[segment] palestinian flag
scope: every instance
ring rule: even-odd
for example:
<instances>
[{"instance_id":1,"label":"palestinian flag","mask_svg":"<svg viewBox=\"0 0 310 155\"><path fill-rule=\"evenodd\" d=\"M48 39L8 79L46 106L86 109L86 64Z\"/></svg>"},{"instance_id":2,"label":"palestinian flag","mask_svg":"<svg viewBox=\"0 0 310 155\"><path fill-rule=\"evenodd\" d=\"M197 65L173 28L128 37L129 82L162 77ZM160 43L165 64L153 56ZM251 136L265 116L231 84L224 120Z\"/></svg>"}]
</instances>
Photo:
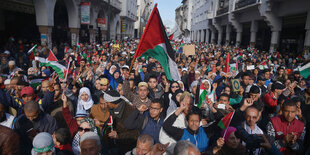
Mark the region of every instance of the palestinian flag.
<instances>
[{"instance_id":1,"label":"palestinian flag","mask_svg":"<svg viewBox=\"0 0 310 155\"><path fill-rule=\"evenodd\" d=\"M41 85L43 81L49 80L49 76L48 78L34 78L30 80L30 83L31 87L36 88L36 87Z\"/></svg>"},{"instance_id":2,"label":"palestinian flag","mask_svg":"<svg viewBox=\"0 0 310 155\"><path fill-rule=\"evenodd\" d=\"M180 80L180 76L178 70L177 65L174 61L175 57L175 53L171 45L166 33L158 10L156 5L155 5L149 19L141 39L137 48L137 50L134 56L134 59L138 58L142 56L148 56L156 59L161 65L163 67L167 77L170 81L174 80L175 81Z\"/></svg>"},{"instance_id":3,"label":"palestinian flag","mask_svg":"<svg viewBox=\"0 0 310 155\"><path fill-rule=\"evenodd\" d=\"M47 59L40 57L35 57L35 60L39 61L41 66L48 66L54 69L61 79L65 79L65 75L67 72L66 70L68 69L63 65L55 61L48 61Z\"/></svg>"},{"instance_id":4,"label":"palestinian flag","mask_svg":"<svg viewBox=\"0 0 310 155\"><path fill-rule=\"evenodd\" d=\"M229 52L226 57L225 66L223 70L226 74L227 73L229 72L230 64L230 57Z\"/></svg>"},{"instance_id":5,"label":"palestinian flag","mask_svg":"<svg viewBox=\"0 0 310 155\"><path fill-rule=\"evenodd\" d=\"M207 97L208 92L207 92L206 88L205 88L203 83L202 82L201 80L200 82L199 96L199 100L197 106L199 108L201 108L201 106L206 99Z\"/></svg>"},{"instance_id":6,"label":"palestinian flag","mask_svg":"<svg viewBox=\"0 0 310 155\"><path fill-rule=\"evenodd\" d=\"M267 63L267 61L265 60L262 62L261 63L259 66L259 69L262 70L267 69L268 68Z\"/></svg>"},{"instance_id":7,"label":"palestinian flag","mask_svg":"<svg viewBox=\"0 0 310 155\"><path fill-rule=\"evenodd\" d=\"M76 47L78 48L78 51L80 51L80 43L77 43Z\"/></svg>"},{"instance_id":8,"label":"palestinian flag","mask_svg":"<svg viewBox=\"0 0 310 155\"><path fill-rule=\"evenodd\" d=\"M37 44L35 44L30 50L29 49L27 53L29 56L29 59L32 60L34 59L35 55L35 50L37 46ZM29 55L29 54L30 54L31 55Z\"/></svg>"},{"instance_id":9,"label":"palestinian flag","mask_svg":"<svg viewBox=\"0 0 310 155\"><path fill-rule=\"evenodd\" d=\"M234 113L234 111L229 113L221 119L217 125L222 129L227 129L228 128L231 121L233 117Z\"/></svg>"},{"instance_id":10,"label":"palestinian flag","mask_svg":"<svg viewBox=\"0 0 310 155\"><path fill-rule=\"evenodd\" d=\"M231 72L232 70L236 71L236 75L239 73L238 68L238 63L233 63L235 64L230 64L230 68Z\"/></svg>"},{"instance_id":11,"label":"palestinian flag","mask_svg":"<svg viewBox=\"0 0 310 155\"><path fill-rule=\"evenodd\" d=\"M33 79L29 81L31 82L30 83L31 87L36 88L36 87L41 85L43 80L44 79Z\"/></svg>"},{"instance_id":12,"label":"palestinian flag","mask_svg":"<svg viewBox=\"0 0 310 155\"><path fill-rule=\"evenodd\" d=\"M174 33L169 36L169 40L173 41L171 40L173 40Z\"/></svg>"},{"instance_id":13,"label":"palestinian flag","mask_svg":"<svg viewBox=\"0 0 310 155\"><path fill-rule=\"evenodd\" d=\"M310 73L310 62L308 62L308 63L299 68L300 74L301 74L304 79L305 77L305 79L309 77Z\"/></svg>"},{"instance_id":14,"label":"palestinian flag","mask_svg":"<svg viewBox=\"0 0 310 155\"><path fill-rule=\"evenodd\" d=\"M83 58L87 60L89 64L92 64L92 62L90 58L90 55L85 54L87 53L82 52L81 55Z\"/></svg>"},{"instance_id":15,"label":"palestinian flag","mask_svg":"<svg viewBox=\"0 0 310 155\"><path fill-rule=\"evenodd\" d=\"M233 59L237 61L241 61L242 59L242 55L238 54L238 55L233 58Z\"/></svg>"},{"instance_id":16,"label":"palestinian flag","mask_svg":"<svg viewBox=\"0 0 310 155\"><path fill-rule=\"evenodd\" d=\"M64 53L66 54L68 52L69 48L67 47L65 47L65 49Z\"/></svg>"},{"instance_id":17,"label":"palestinian flag","mask_svg":"<svg viewBox=\"0 0 310 155\"><path fill-rule=\"evenodd\" d=\"M36 44L29 50L28 50L27 54L30 54L37 46L37 44Z\"/></svg>"},{"instance_id":18,"label":"palestinian flag","mask_svg":"<svg viewBox=\"0 0 310 155\"><path fill-rule=\"evenodd\" d=\"M48 61L58 61L57 57L56 57L52 51L51 49L49 52L48 59L47 57Z\"/></svg>"}]
</instances>

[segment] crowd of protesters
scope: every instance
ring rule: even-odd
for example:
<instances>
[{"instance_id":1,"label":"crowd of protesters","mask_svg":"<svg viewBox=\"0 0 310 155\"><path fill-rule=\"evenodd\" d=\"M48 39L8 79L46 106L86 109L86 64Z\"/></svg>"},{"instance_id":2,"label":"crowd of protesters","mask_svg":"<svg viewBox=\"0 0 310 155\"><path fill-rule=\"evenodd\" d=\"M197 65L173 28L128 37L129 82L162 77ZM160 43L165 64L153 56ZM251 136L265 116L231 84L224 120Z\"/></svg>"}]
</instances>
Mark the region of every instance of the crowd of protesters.
<instances>
[{"instance_id":1,"label":"crowd of protesters","mask_svg":"<svg viewBox=\"0 0 310 155\"><path fill-rule=\"evenodd\" d=\"M298 69L310 60L310 53L281 53L281 51L268 52L260 51L254 48L243 49L232 46L217 46L212 44L193 42L195 49L195 55L189 55L178 49L183 46L181 42L171 42L172 47L176 49L175 59L181 79L174 81L168 80L163 67L153 57L142 57L132 60L140 40L116 41L104 42L100 44L80 44L73 46L62 44L49 49L44 45L39 45L32 51L27 51L36 44L25 44L20 40L16 41L10 40L1 52L0 83L0 154L68 154L139 155L146 154L151 155L164 154L185 155L189 154L232 155L253 154L257 155L270 154L282 154L289 155L310 153L310 77L303 77ZM68 67L65 78L61 78L54 69L39 63L35 57L42 57L47 58L51 49L58 59L58 63ZM229 126L222 129L219 124L223 122L223 118L233 112L232 118L228 122ZM206 98L201 94L204 89ZM237 85L231 82L238 80ZM33 83L36 79L40 83ZM233 68L230 64L235 64Z\"/></svg>"}]
</instances>

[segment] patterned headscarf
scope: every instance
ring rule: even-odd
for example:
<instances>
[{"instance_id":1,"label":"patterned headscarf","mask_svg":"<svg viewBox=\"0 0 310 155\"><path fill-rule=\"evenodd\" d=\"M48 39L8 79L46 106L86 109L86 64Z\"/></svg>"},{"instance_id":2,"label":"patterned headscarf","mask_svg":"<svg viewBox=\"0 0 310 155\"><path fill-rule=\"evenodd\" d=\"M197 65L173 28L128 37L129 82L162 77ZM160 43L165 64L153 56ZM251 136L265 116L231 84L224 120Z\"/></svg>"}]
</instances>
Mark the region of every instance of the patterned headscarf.
<instances>
[{"instance_id":1,"label":"patterned headscarf","mask_svg":"<svg viewBox=\"0 0 310 155\"><path fill-rule=\"evenodd\" d=\"M85 118L81 120L80 123L81 124L85 122L87 122L89 125L91 129L92 132L93 130L93 133L96 129L96 127L93 119L89 118Z\"/></svg>"}]
</instances>

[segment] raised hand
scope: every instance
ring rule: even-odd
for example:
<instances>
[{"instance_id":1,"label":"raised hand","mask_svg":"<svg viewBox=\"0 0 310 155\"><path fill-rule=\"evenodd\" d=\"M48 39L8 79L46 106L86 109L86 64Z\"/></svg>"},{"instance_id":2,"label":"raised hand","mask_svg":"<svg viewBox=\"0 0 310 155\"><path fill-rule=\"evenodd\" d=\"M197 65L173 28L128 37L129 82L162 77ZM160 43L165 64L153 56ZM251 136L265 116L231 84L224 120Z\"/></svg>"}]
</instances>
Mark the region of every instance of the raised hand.
<instances>
[{"instance_id":1,"label":"raised hand","mask_svg":"<svg viewBox=\"0 0 310 155\"><path fill-rule=\"evenodd\" d=\"M63 93L61 97L61 98L63 102L63 108L66 108L68 106L67 101L68 101L66 95Z\"/></svg>"}]
</instances>

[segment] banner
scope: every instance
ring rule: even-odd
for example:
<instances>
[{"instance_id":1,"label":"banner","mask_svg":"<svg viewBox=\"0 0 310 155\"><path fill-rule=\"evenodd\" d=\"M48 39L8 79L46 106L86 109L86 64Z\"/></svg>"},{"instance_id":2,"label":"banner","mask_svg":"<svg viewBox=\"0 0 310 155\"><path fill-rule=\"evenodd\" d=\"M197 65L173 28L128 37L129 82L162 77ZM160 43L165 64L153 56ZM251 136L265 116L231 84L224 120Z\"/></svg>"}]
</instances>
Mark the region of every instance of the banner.
<instances>
[{"instance_id":1,"label":"banner","mask_svg":"<svg viewBox=\"0 0 310 155\"><path fill-rule=\"evenodd\" d=\"M90 2L82 2L80 3L81 15L81 24L90 24Z\"/></svg>"},{"instance_id":2,"label":"banner","mask_svg":"<svg viewBox=\"0 0 310 155\"><path fill-rule=\"evenodd\" d=\"M184 45L183 47L183 51L186 56L193 55L195 55L195 45L193 44L189 45Z\"/></svg>"},{"instance_id":3,"label":"banner","mask_svg":"<svg viewBox=\"0 0 310 155\"><path fill-rule=\"evenodd\" d=\"M97 18L97 21L98 27L103 28L107 27L106 26L106 18Z\"/></svg>"}]
</instances>

